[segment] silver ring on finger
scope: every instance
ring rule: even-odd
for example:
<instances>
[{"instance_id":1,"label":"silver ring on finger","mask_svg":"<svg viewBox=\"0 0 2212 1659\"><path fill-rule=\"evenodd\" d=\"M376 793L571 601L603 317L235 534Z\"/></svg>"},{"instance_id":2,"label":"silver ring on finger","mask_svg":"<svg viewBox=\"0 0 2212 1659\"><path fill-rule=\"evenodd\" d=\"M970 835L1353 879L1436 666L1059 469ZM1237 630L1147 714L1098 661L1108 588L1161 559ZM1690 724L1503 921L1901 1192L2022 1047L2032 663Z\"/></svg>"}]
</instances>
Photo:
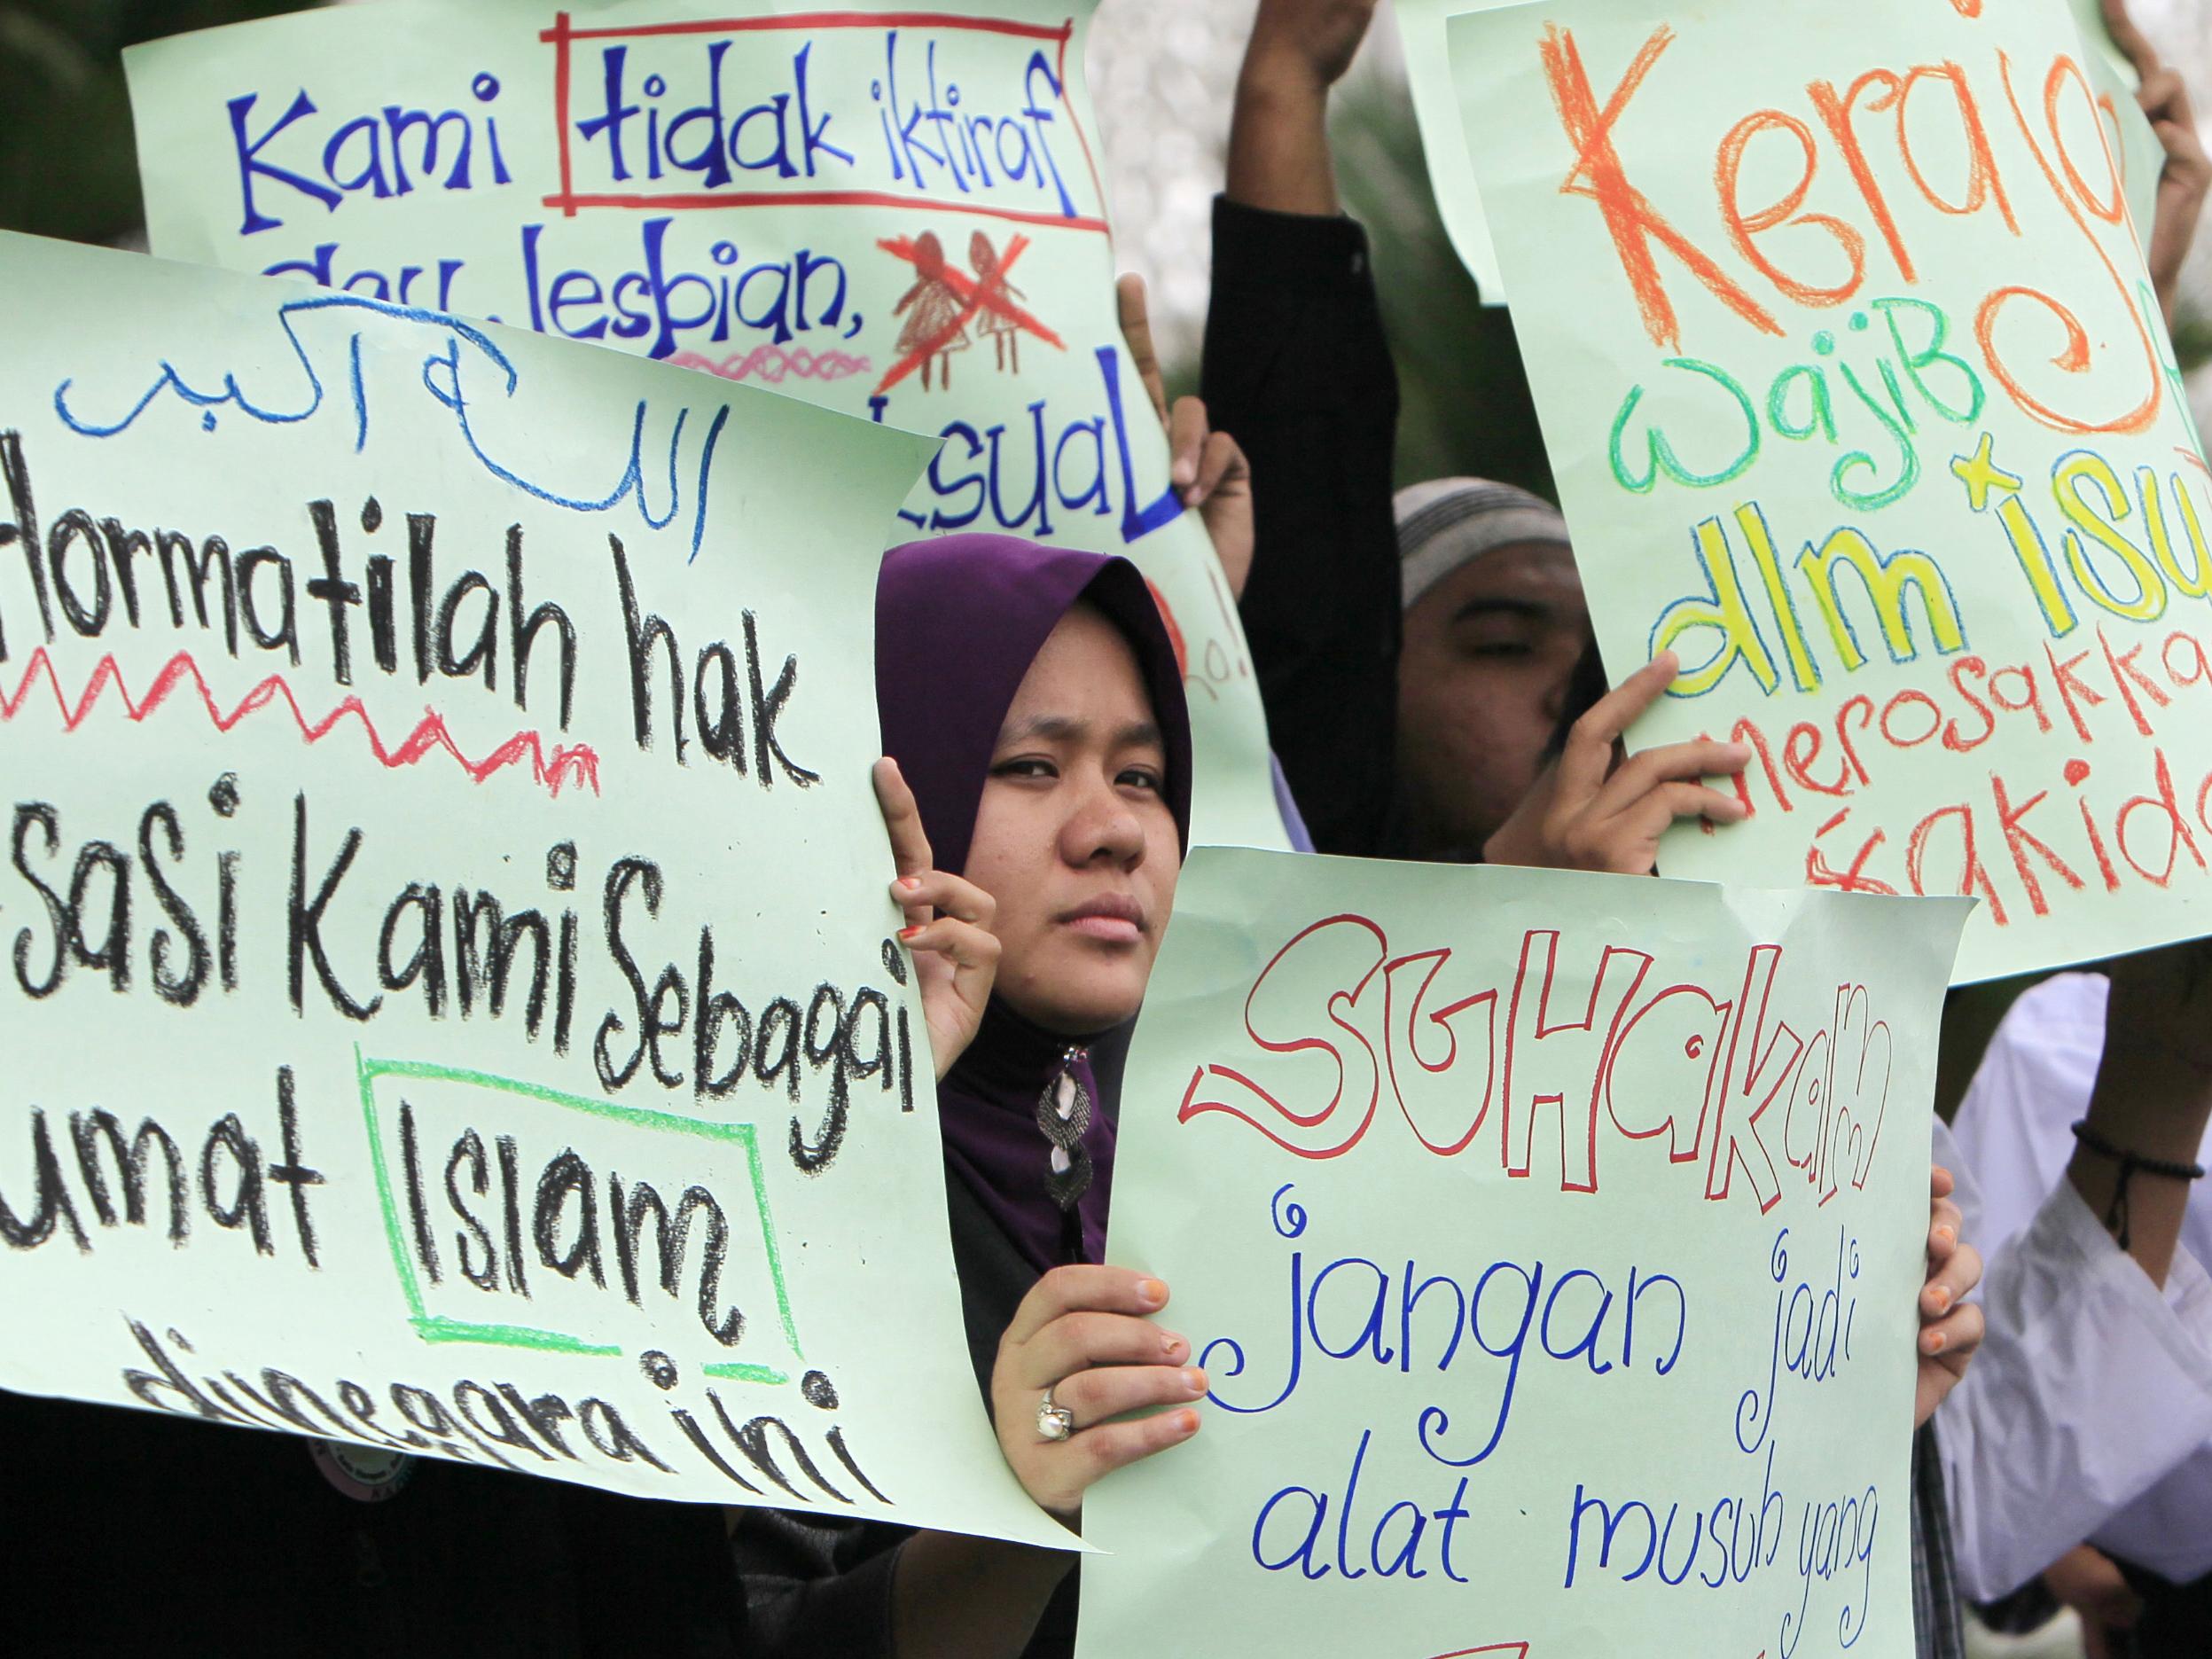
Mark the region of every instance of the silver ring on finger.
<instances>
[{"instance_id":1,"label":"silver ring on finger","mask_svg":"<svg viewBox=\"0 0 2212 1659\"><path fill-rule=\"evenodd\" d=\"M1036 1431L1040 1440L1053 1443L1067 1441L1075 1431L1075 1415L1073 1410L1054 1402L1051 1387L1043 1391L1036 1416Z\"/></svg>"}]
</instances>

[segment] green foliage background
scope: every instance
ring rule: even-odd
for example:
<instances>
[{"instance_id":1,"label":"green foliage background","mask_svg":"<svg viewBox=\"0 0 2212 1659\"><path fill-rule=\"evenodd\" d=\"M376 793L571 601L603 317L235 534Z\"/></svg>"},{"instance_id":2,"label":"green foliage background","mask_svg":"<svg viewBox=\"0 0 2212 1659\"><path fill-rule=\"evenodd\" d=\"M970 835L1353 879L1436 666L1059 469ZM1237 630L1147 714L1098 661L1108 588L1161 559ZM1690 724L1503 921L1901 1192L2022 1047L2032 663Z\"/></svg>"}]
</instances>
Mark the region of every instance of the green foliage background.
<instances>
[{"instance_id":1,"label":"green foliage background","mask_svg":"<svg viewBox=\"0 0 2212 1659\"><path fill-rule=\"evenodd\" d=\"M1372 76L1348 88L1332 112L1331 136L1345 208L1368 229L1387 332L1400 382L1402 411L1396 447L1396 481L1400 486L1441 476L1472 474L1515 483L1557 499L1510 313L1481 304L1476 286L1453 251L1434 205L1411 101L1398 86Z\"/></svg>"},{"instance_id":2,"label":"green foliage background","mask_svg":"<svg viewBox=\"0 0 2212 1659\"><path fill-rule=\"evenodd\" d=\"M306 8L318 0L0 0L0 227L70 239L107 242L130 238L143 223L132 129L120 53L126 45L186 31Z\"/></svg>"}]
</instances>

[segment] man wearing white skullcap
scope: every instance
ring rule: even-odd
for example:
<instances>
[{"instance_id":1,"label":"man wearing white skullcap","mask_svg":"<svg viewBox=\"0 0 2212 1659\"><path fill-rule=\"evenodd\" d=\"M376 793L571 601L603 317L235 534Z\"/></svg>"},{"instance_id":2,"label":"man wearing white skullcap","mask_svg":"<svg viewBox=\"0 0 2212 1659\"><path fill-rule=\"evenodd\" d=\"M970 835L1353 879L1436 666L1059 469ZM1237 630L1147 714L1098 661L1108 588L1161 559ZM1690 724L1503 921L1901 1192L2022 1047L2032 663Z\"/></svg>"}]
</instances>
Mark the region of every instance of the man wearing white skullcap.
<instances>
[{"instance_id":1,"label":"man wearing white skullcap","mask_svg":"<svg viewBox=\"0 0 2212 1659\"><path fill-rule=\"evenodd\" d=\"M1564 519L1552 505L1513 485L1457 477L1410 486L1395 497L1403 614L1397 736L1401 833L1412 857L1444 859L1474 859L1535 782L1564 707L1570 680L1591 640L1590 621Z\"/></svg>"}]
</instances>

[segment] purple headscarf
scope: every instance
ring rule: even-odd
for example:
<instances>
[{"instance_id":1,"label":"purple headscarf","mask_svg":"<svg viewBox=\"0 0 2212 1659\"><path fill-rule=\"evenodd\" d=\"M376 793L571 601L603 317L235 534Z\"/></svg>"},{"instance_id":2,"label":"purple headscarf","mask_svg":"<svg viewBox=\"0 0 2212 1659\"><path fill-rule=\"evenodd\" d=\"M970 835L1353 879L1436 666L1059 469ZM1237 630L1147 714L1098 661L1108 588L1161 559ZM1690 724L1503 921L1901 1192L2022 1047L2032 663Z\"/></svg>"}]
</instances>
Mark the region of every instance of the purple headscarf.
<instances>
[{"instance_id":1,"label":"purple headscarf","mask_svg":"<svg viewBox=\"0 0 2212 1659\"><path fill-rule=\"evenodd\" d=\"M1176 649L1147 583L1128 560L997 536L960 535L907 544L887 554L879 582L876 616L877 693L883 741L915 794L938 869L964 873L996 740L1020 685L1051 632L1078 600L1088 601L1116 625L1135 651L1166 749L1166 800L1187 849L1192 770L1188 717ZM1100 1040L1114 1050L1124 1033L1048 1032L994 998L974 1041L938 1090L947 1162L1040 1272L1071 1259L1100 1260L1103 1249L1118 1102L1101 1091L1086 1056L1068 1057ZM1039 1124L1040 1101L1064 1070L1090 1094L1095 1107L1079 1144L1090 1159L1090 1185L1065 1214L1048 1191L1052 1143Z\"/></svg>"}]
</instances>

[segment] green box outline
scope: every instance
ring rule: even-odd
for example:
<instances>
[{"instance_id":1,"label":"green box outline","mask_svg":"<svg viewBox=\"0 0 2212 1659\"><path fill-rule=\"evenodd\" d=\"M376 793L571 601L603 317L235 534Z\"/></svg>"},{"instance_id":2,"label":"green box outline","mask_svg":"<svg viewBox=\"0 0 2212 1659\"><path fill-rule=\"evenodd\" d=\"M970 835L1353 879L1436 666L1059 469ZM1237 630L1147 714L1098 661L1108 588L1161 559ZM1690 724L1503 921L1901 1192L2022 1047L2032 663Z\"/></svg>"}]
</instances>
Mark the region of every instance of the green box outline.
<instances>
[{"instance_id":1,"label":"green box outline","mask_svg":"<svg viewBox=\"0 0 2212 1659\"><path fill-rule=\"evenodd\" d=\"M803 1358L770 1212L755 1127L748 1123L718 1123L579 1096L484 1072L425 1062L368 1058L355 1045L358 1085L382 1216L395 1265L410 1311L410 1323L423 1341L432 1343L477 1343L590 1357L619 1357L626 1351L621 1345L598 1344L562 1333L505 1324L468 1321L428 1313L407 1247L382 1142L374 1086L380 1077L414 1078L489 1090L650 1130L689 1135L740 1146L745 1154L782 1330L794 1355ZM774 1385L788 1383L788 1376L766 1366L731 1363L701 1367L707 1376Z\"/></svg>"}]
</instances>

